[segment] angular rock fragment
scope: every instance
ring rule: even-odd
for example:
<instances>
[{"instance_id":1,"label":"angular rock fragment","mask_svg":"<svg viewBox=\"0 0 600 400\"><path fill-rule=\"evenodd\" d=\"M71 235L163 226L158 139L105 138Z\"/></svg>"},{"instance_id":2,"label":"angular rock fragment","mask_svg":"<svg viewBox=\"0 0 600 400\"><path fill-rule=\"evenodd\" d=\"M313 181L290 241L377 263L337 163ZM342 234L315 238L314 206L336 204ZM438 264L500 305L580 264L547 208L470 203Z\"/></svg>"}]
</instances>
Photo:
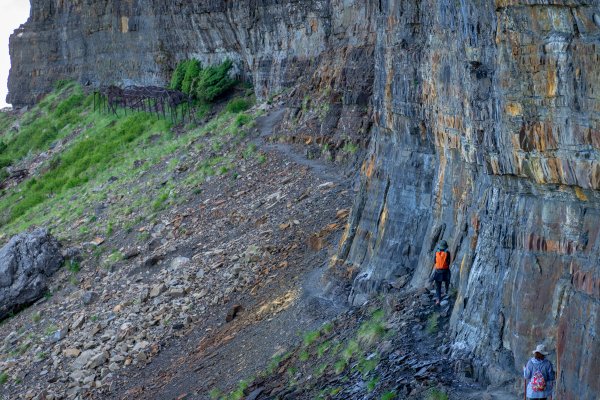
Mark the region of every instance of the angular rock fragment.
<instances>
[{"instance_id":1,"label":"angular rock fragment","mask_svg":"<svg viewBox=\"0 0 600 400\"><path fill-rule=\"evenodd\" d=\"M49 279L62 265L64 260L60 250L60 243L45 229L39 229L29 233L24 233L14 236L0 251L0 320L6 318L11 312L27 306L39 299L46 293Z\"/></svg>"}]
</instances>

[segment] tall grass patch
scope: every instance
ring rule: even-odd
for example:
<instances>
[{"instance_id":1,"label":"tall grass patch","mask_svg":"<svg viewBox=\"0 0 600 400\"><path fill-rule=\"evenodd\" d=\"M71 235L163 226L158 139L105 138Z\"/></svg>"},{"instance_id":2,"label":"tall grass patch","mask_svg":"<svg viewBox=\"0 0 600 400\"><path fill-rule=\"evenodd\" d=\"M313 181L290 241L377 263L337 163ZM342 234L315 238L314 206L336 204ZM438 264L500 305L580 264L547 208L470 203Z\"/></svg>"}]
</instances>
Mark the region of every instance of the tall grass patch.
<instances>
[{"instance_id":1,"label":"tall grass patch","mask_svg":"<svg viewBox=\"0 0 600 400\"><path fill-rule=\"evenodd\" d=\"M25 184L26 190L12 193L0 200L0 208L11 211L4 214L2 222L5 224L24 215L29 210L69 189L76 188L92 180L101 172L110 166L125 160L130 152L152 133L169 130L168 122L144 113L137 113L119 119L98 117L94 115L87 118L83 115L78 115L72 123L93 125L89 129L49 163L45 173L31 179ZM30 126L31 131L26 131L9 144L11 154L18 157L25 154L26 140L30 139L31 149L42 148L55 138L60 130L52 127L47 131L40 127L44 118ZM69 104L81 104L84 98L76 94L68 98L56 106L54 114L69 115L77 110L64 107L65 101Z\"/></svg>"},{"instance_id":2,"label":"tall grass patch","mask_svg":"<svg viewBox=\"0 0 600 400\"><path fill-rule=\"evenodd\" d=\"M376 310L372 315L370 319L362 324L359 329L358 334L358 340L362 343L369 345L369 346L378 341L386 333L386 329L384 323L384 318L385 316L383 310Z\"/></svg>"},{"instance_id":3,"label":"tall grass patch","mask_svg":"<svg viewBox=\"0 0 600 400\"><path fill-rule=\"evenodd\" d=\"M47 100L33 109L28 118L24 118L19 130L14 132L5 132L0 145L0 158L13 164L28 154L47 149L53 142L65 136L72 131L73 127L81 122L81 118L86 102L86 97L79 87L68 86L60 92L50 96L51 100Z\"/></svg>"}]
</instances>

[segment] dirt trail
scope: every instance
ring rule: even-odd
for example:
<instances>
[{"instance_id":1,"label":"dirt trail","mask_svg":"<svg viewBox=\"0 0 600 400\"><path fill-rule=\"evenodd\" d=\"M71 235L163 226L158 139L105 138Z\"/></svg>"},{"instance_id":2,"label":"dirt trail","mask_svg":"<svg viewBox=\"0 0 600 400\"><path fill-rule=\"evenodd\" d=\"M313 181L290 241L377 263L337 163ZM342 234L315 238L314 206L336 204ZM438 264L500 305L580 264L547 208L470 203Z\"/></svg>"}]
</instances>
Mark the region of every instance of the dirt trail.
<instances>
[{"instance_id":1,"label":"dirt trail","mask_svg":"<svg viewBox=\"0 0 600 400\"><path fill-rule=\"evenodd\" d=\"M339 182L342 178L339 167L320 159L308 159L299 153L299 149L292 145L285 143L275 143L268 140L275 134L274 129L282 120L285 115L286 109L280 108L269 112L264 116L257 118L256 122L260 137L253 142L266 151L275 151L281 154L287 159L298 165L309 167L314 174L323 179L334 182Z\"/></svg>"},{"instance_id":2,"label":"dirt trail","mask_svg":"<svg viewBox=\"0 0 600 400\"><path fill-rule=\"evenodd\" d=\"M299 227L297 234L291 236L291 252L283 262L287 266L264 278L263 285L256 290L233 295L228 301L213 308L205 320L201 321L190 331L161 345L161 352L145 367L128 369L114 382L109 392L101 398L126 399L209 399L211 390L219 390L222 394L233 390L241 379L249 378L264 370L273 354L287 351L298 344L303 333L317 328L345 310L345 298L336 298L326 293L322 277L329 259L334 253L343 226L336 211L342 208L347 208L351 205L350 182L338 174L335 167L319 160L307 160L285 144L270 144L265 142L283 116L284 110L280 109L258 119L257 125L260 135L253 140L275 165L270 168L279 175L302 176L300 183L306 187L296 187L295 191L305 192L295 200L289 199L287 207L269 209L269 218L288 218L287 214L296 218L291 224ZM236 303L243 308L232 322L226 323L224 318ZM310 248L309 237L323 235L322 247ZM252 193L253 197L272 194L259 183ZM265 182L270 182L270 178L265 175Z\"/></svg>"}]
</instances>

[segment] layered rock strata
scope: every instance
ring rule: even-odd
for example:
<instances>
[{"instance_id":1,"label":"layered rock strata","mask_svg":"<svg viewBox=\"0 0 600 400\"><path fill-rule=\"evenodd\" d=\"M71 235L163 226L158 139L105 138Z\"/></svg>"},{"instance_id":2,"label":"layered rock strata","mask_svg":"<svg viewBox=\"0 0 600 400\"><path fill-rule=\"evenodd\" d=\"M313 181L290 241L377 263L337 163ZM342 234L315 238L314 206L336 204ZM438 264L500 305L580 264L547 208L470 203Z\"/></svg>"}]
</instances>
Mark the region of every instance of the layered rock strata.
<instances>
[{"instance_id":1,"label":"layered rock strata","mask_svg":"<svg viewBox=\"0 0 600 400\"><path fill-rule=\"evenodd\" d=\"M197 2L144 0L120 1L81 0L68 2L60 0L32 0L31 18L11 36L10 49L13 68L10 73L8 102L17 107L32 104L49 92L56 81L63 79L74 79L91 86L116 85L165 85L178 61L189 58L197 58L205 64L213 64L228 59L235 61L238 76L253 83L258 98L265 98L294 86L299 88L290 104L297 135L311 135L323 142L337 135L337 144L350 140L363 144L368 124L366 118L372 86L375 27L371 17L372 1L338 0L279 1L247 0L234 2L218 1ZM305 98L319 98L319 102L306 103ZM318 111L307 115L307 104Z\"/></svg>"},{"instance_id":2,"label":"layered rock strata","mask_svg":"<svg viewBox=\"0 0 600 400\"><path fill-rule=\"evenodd\" d=\"M598 2L570 1L462 1L458 3L427 1L417 3L393 0L382 2L376 46L375 125L370 154L363 166L361 187L341 251L341 260L359 269L351 299L356 304L404 275L412 276L412 286L424 286L431 270L434 245L442 238L449 241L454 258L451 269L458 298L452 316L455 355L469 354L477 377L498 384L514 381L536 342L544 342L553 349L558 371L557 399L596 399L600 393L600 337L600 238L600 146L598 86L599 29Z\"/></svg>"}]
</instances>

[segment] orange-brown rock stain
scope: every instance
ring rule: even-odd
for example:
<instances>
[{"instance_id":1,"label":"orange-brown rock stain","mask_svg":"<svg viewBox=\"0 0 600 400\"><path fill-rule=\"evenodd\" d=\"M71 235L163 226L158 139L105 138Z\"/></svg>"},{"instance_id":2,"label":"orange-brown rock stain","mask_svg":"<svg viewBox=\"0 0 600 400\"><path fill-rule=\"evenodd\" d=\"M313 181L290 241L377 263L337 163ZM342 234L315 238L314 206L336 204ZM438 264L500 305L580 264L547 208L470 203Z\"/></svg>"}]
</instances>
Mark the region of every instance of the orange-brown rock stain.
<instances>
[{"instance_id":1,"label":"orange-brown rock stain","mask_svg":"<svg viewBox=\"0 0 600 400\"><path fill-rule=\"evenodd\" d=\"M575 186L574 190L575 192L576 197L581 201L588 201L588 197L586 196L584 192L579 186Z\"/></svg>"},{"instance_id":2,"label":"orange-brown rock stain","mask_svg":"<svg viewBox=\"0 0 600 400\"><path fill-rule=\"evenodd\" d=\"M378 221L378 234L376 246L380 243L383 238L385 234L387 220L388 218L388 210L387 201L384 206Z\"/></svg>"},{"instance_id":3,"label":"orange-brown rock stain","mask_svg":"<svg viewBox=\"0 0 600 400\"><path fill-rule=\"evenodd\" d=\"M554 97L557 95L557 91L558 73L555 67L553 66L548 66L547 75L547 81L546 96L550 97Z\"/></svg>"},{"instance_id":4,"label":"orange-brown rock stain","mask_svg":"<svg viewBox=\"0 0 600 400\"><path fill-rule=\"evenodd\" d=\"M375 157L372 153L369 159L364 161L362 165L361 172L369 181L372 178L375 167Z\"/></svg>"},{"instance_id":5,"label":"orange-brown rock stain","mask_svg":"<svg viewBox=\"0 0 600 400\"><path fill-rule=\"evenodd\" d=\"M521 116L523 111L522 106L520 103L516 102L510 102L506 104L505 108L505 112L511 116L515 117L516 116Z\"/></svg>"},{"instance_id":6,"label":"orange-brown rock stain","mask_svg":"<svg viewBox=\"0 0 600 400\"><path fill-rule=\"evenodd\" d=\"M120 20L121 33L128 33L129 31L129 18L126 16L122 16Z\"/></svg>"}]
</instances>

